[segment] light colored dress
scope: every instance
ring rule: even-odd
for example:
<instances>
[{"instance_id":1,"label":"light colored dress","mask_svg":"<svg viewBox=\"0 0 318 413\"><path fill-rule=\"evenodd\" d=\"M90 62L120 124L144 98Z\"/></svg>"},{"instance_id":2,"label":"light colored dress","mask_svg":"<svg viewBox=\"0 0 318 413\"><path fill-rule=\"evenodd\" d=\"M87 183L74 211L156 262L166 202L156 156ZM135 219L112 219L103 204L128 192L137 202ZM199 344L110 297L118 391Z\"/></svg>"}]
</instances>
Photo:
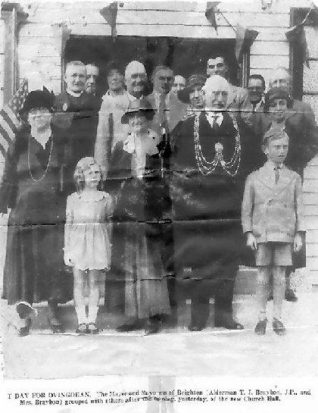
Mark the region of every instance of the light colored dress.
<instances>
[{"instance_id":1,"label":"light colored dress","mask_svg":"<svg viewBox=\"0 0 318 413\"><path fill-rule=\"evenodd\" d=\"M110 268L111 251L110 234L110 224L108 220L112 214L113 204L111 196L107 193L102 191L97 191L93 193L73 193L67 198L64 255L66 264L71 265L80 270L101 270ZM70 263L66 260L70 259Z\"/></svg>"}]
</instances>

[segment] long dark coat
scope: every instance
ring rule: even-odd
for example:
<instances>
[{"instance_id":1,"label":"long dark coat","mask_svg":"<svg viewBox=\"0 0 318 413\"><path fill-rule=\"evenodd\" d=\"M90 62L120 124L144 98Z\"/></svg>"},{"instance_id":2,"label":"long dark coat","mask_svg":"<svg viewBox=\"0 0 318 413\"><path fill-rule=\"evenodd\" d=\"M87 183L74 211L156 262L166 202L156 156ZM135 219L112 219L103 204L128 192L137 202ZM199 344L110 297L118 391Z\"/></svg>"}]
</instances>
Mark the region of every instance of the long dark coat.
<instances>
[{"instance_id":1,"label":"long dark coat","mask_svg":"<svg viewBox=\"0 0 318 413\"><path fill-rule=\"evenodd\" d=\"M178 278L207 279L217 281L223 279L234 280L238 265L241 248L243 242L240 222L241 196L240 186L237 177L240 171L233 177L229 176L220 165L214 172L206 176L202 175L199 169L195 153L194 134L194 116L180 123L174 132L173 141L173 153L171 165L172 176L171 181L171 194L173 209L173 217L175 261L175 267ZM215 155L215 144L219 143L223 144L223 153L225 161L229 160L234 154L236 130L229 115L225 114L221 126L212 128L206 118L205 114L201 113L199 119L199 128L200 142L203 154L208 161L212 161Z\"/></svg>"},{"instance_id":2,"label":"long dark coat","mask_svg":"<svg viewBox=\"0 0 318 413\"><path fill-rule=\"evenodd\" d=\"M98 119L99 102L95 97L84 92L79 97L75 97L65 92L55 97L54 106L55 110L53 122L59 129L63 130L65 142L64 149L64 164L63 177L65 190L69 194L75 190L73 178L74 169L77 163L82 157L93 156Z\"/></svg>"},{"instance_id":3,"label":"long dark coat","mask_svg":"<svg viewBox=\"0 0 318 413\"><path fill-rule=\"evenodd\" d=\"M67 287L68 281L63 271L63 258L62 254L63 242L63 226L64 206L63 197L60 191L61 155L63 151L63 145L57 132L50 138L44 149L26 130L16 137L7 154L3 179L0 189L0 212L5 213L11 208L8 223L8 229L6 258L4 272L4 298L8 299L9 305L21 300L31 303L51 299L62 301L70 298L70 287Z\"/></svg>"},{"instance_id":4,"label":"long dark coat","mask_svg":"<svg viewBox=\"0 0 318 413\"><path fill-rule=\"evenodd\" d=\"M123 310L126 305L126 314L142 318L160 313L168 313L168 296L164 269L162 259L163 250L162 239L163 226L162 221L165 212L169 206L166 189L161 177L161 160L158 154L151 156L147 155L145 171L142 179L133 176L131 168L133 155L123 150L123 143L119 141L113 152L107 182L106 190L112 194L116 200L116 204L113 217L112 264L106 280L106 304L110 310ZM138 286L141 282L148 287L140 292L148 292L143 299L137 298L138 306L138 314L133 314L131 307L132 298L127 297L127 289L128 283L135 283L136 288L130 290L139 296L140 291ZM144 303L152 301L149 305Z\"/></svg>"}]
</instances>

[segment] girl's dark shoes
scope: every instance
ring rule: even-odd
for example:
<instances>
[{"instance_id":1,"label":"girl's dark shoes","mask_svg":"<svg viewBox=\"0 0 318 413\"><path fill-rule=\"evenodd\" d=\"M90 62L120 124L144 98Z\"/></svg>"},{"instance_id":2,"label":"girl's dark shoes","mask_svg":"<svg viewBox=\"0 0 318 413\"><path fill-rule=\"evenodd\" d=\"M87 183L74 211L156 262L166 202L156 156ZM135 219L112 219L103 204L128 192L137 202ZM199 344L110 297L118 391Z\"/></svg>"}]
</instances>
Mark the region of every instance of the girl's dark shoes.
<instances>
[{"instance_id":1,"label":"girl's dark shoes","mask_svg":"<svg viewBox=\"0 0 318 413\"><path fill-rule=\"evenodd\" d=\"M278 335L284 335L286 334L286 330L282 322L279 320L275 318L274 317L272 325L274 332Z\"/></svg>"},{"instance_id":2,"label":"girl's dark shoes","mask_svg":"<svg viewBox=\"0 0 318 413\"><path fill-rule=\"evenodd\" d=\"M76 333L79 334L88 334L89 330L88 332L88 327L86 323L81 323L77 326Z\"/></svg>"},{"instance_id":3,"label":"girl's dark shoes","mask_svg":"<svg viewBox=\"0 0 318 413\"><path fill-rule=\"evenodd\" d=\"M87 324L87 333L90 334L98 334L100 330L98 328L95 323L91 322Z\"/></svg>"},{"instance_id":4,"label":"girl's dark shoes","mask_svg":"<svg viewBox=\"0 0 318 413\"><path fill-rule=\"evenodd\" d=\"M258 335L265 335L266 331L267 321L267 319L263 319L265 320L260 320L257 324L255 328L255 333Z\"/></svg>"}]
</instances>

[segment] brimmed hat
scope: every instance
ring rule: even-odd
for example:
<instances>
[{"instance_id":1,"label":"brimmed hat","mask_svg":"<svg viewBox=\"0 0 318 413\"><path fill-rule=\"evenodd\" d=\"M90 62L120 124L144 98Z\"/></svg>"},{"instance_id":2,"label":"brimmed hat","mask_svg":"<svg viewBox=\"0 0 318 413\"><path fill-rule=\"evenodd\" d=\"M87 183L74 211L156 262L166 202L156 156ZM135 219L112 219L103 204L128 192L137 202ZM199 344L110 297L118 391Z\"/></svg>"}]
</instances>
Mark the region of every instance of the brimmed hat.
<instances>
[{"instance_id":1,"label":"brimmed hat","mask_svg":"<svg viewBox=\"0 0 318 413\"><path fill-rule=\"evenodd\" d=\"M53 111L54 95L51 93L45 88L42 89L44 90L39 90L31 91L27 96L23 106L19 113L20 113L21 116L25 116L29 111L35 108L46 108L51 112Z\"/></svg>"},{"instance_id":2,"label":"brimmed hat","mask_svg":"<svg viewBox=\"0 0 318 413\"><path fill-rule=\"evenodd\" d=\"M287 101L287 106L289 109L292 105L292 100L290 96L288 91L284 88L278 87L273 88L269 89L265 96L265 100L264 109L267 112L271 103L276 99L283 99Z\"/></svg>"},{"instance_id":3,"label":"brimmed hat","mask_svg":"<svg viewBox=\"0 0 318 413\"><path fill-rule=\"evenodd\" d=\"M130 102L129 106L127 110L124 114L121 119L121 123L125 124L128 123L129 116L136 113L141 112L146 116L148 120L152 119L154 115L154 110L151 105L149 101L145 99L137 99L131 102Z\"/></svg>"},{"instance_id":4,"label":"brimmed hat","mask_svg":"<svg viewBox=\"0 0 318 413\"><path fill-rule=\"evenodd\" d=\"M199 74L193 74L188 78L186 87L178 92L178 98L184 103L190 103L189 97L190 93L191 92L193 87L198 85L202 87L205 83L207 78L203 75Z\"/></svg>"},{"instance_id":5,"label":"brimmed hat","mask_svg":"<svg viewBox=\"0 0 318 413\"><path fill-rule=\"evenodd\" d=\"M122 65L117 61L113 60L107 63L105 70L106 74L107 77L109 75L110 71L115 70L124 75L124 71Z\"/></svg>"}]
</instances>

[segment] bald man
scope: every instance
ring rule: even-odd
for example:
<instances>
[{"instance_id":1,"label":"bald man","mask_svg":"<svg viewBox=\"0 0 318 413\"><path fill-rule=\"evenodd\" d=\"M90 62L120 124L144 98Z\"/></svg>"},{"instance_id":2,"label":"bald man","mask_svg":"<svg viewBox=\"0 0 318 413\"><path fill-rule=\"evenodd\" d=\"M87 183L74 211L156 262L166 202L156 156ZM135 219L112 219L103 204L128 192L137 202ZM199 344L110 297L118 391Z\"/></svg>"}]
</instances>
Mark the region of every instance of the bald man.
<instances>
[{"instance_id":1,"label":"bald man","mask_svg":"<svg viewBox=\"0 0 318 413\"><path fill-rule=\"evenodd\" d=\"M240 221L240 191L236 181L240 166L240 157L241 153L240 136L236 123L227 112L227 101L230 91L230 86L224 77L214 75L207 80L204 86L206 109L202 112L197 112L179 124L173 136L174 150L171 162L172 179L171 184L171 194L174 214L175 268L177 277L191 299L191 321L189 327L190 331L199 331L206 327L209 314L209 298L215 296L215 326L236 330L243 329L242 325L234 319L232 304L235 278L237 273L240 248L242 244Z\"/></svg>"}]
</instances>

